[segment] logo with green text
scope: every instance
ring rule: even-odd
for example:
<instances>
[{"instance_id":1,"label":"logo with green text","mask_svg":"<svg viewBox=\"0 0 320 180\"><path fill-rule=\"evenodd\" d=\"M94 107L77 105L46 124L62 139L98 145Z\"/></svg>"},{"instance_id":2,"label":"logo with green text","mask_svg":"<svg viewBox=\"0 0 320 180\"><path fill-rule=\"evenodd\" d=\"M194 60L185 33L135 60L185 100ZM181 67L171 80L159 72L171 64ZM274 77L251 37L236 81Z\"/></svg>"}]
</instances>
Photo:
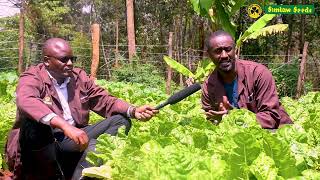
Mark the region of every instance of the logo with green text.
<instances>
[{"instance_id":1,"label":"logo with green text","mask_svg":"<svg viewBox=\"0 0 320 180\"><path fill-rule=\"evenodd\" d=\"M316 13L315 12L315 10L314 5L268 5L264 7L264 12L267 14L310 14L308 15Z\"/></svg>"},{"instance_id":2,"label":"logo with green text","mask_svg":"<svg viewBox=\"0 0 320 180\"><path fill-rule=\"evenodd\" d=\"M309 15L316 14L315 11L315 7L312 3L312 5L308 4L310 5L266 5L262 8L257 4L252 4L247 8L248 16L255 19L260 17L263 12L266 14L302 14Z\"/></svg>"}]
</instances>

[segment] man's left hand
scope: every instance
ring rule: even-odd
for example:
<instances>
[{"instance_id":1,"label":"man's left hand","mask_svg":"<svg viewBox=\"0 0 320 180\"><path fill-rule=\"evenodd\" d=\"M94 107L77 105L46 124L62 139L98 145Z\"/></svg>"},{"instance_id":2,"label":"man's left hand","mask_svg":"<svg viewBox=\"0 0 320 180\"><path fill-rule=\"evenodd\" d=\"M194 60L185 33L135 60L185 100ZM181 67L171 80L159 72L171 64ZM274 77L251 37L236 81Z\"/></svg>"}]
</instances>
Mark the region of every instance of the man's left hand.
<instances>
[{"instance_id":1,"label":"man's left hand","mask_svg":"<svg viewBox=\"0 0 320 180\"><path fill-rule=\"evenodd\" d=\"M144 105L144 106L137 107L135 111L135 115L134 113L135 118L142 121L146 121L150 120L153 116L159 112L160 111L155 109L155 108L148 105Z\"/></svg>"}]
</instances>

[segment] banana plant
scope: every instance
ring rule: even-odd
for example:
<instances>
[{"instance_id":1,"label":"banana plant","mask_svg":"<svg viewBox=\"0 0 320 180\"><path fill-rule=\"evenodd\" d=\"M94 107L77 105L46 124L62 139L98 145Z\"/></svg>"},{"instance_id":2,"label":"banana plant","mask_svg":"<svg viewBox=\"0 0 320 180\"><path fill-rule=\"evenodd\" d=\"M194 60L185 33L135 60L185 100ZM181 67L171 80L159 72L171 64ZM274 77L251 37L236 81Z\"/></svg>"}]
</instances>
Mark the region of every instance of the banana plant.
<instances>
[{"instance_id":1,"label":"banana plant","mask_svg":"<svg viewBox=\"0 0 320 180\"><path fill-rule=\"evenodd\" d=\"M266 14L261 17L255 22L241 35L240 36L236 42L237 49L241 48L241 44L249 39L256 39L261 36L266 36L270 34L282 32L286 31L288 28L288 24L280 24L272 25L265 27L276 15L277 14Z\"/></svg>"},{"instance_id":2,"label":"banana plant","mask_svg":"<svg viewBox=\"0 0 320 180\"><path fill-rule=\"evenodd\" d=\"M277 33L285 31L288 29L288 24L281 24L273 25L265 27L276 15L274 14L265 14L254 23L245 31L243 35L240 35L239 39L236 42L236 48L238 49L238 53L240 52L240 48L243 42L247 41L249 39L256 39L261 36L266 36L269 34ZM188 68L171 58L167 56L164 56L164 59L167 64L173 69L177 71L185 76L193 79L198 82L203 82L204 80L210 73L214 68L214 64L208 59L205 59L200 61L196 70L193 74Z\"/></svg>"},{"instance_id":3,"label":"banana plant","mask_svg":"<svg viewBox=\"0 0 320 180\"><path fill-rule=\"evenodd\" d=\"M194 10L198 15L209 18L216 28L216 29L221 28L225 31L229 33L236 39L235 34L236 30L236 26L233 21L232 16L236 14L245 3L245 0L189 0L191 3ZM264 27L277 15L273 14L266 14L260 18L246 30L243 34L237 41L237 47L239 48L243 42L249 39L256 39L260 36L265 36L269 34L281 32L285 31L289 28L287 24L280 24ZM269 4L269 0L265 0L264 4Z\"/></svg>"},{"instance_id":4,"label":"banana plant","mask_svg":"<svg viewBox=\"0 0 320 180\"><path fill-rule=\"evenodd\" d=\"M198 15L209 17L213 24L222 27L226 31L230 33L234 38L235 32L236 27L232 21L231 16L235 14L245 2L244 0L220 0L222 1L214 0L190 0L194 10ZM285 31L289 28L287 24L280 24L264 27L277 15L273 14L266 14L261 17L254 23L241 35L236 42L236 48L238 49L238 53L240 52L240 48L243 42L247 41L249 39L256 39L261 36L266 36L269 34L277 33ZM168 56L164 56L165 62L172 68L187 77L192 78L196 81L201 82L205 79L214 68L214 64L208 59L202 60L198 65L196 72L192 73L188 68Z\"/></svg>"},{"instance_id":5,"label":"banana plant","mask_svg":"<svg viewBox=\"0 0 320 180\"><path fill-rule=\"evenodd\" d=\"M197 68L194 73L186 67L180 63L168 56L164 56L164 61L173 69L185 76L193 79L197 82L201 82L202 83L209 74L214 70L215 66L211 60L209 59L204 59L199 62Z\"/></svg>"},{"instance_id":6,"label":"banana plant","mask_svg":"<svg viewBox=\"0 0 320 180\"><path fill-rule=\"evenodd\" d=\"M211 21L216 30L221 28L225 31L229 33L234 37L235 37L236 27L235 23L233 21L232 16L234 16L240 9L244 4L246 0L188 0L190 1L195 12L199 15L204 17L208 17Z\"/></svg>"}]
</instances>

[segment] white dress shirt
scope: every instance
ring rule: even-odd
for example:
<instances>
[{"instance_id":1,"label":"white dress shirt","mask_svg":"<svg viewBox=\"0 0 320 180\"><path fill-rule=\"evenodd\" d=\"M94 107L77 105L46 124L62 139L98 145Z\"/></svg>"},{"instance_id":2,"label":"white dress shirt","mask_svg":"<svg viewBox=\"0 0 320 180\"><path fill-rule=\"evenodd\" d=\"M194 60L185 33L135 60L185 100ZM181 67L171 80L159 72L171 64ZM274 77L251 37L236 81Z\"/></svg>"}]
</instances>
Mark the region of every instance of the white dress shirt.
<instances>
[{"instance_id":1,"label":"white dress shirt","mask_svg":"<svg viewBox=\"0 0 320 180\"><path fill-rule=\"evenodd\" d=\"M69 124L74 126L75 124L75 123L71 114L70 108L68 102L68 94L67 85L70 81L70 77L67 77L61 85L58 84L56 80L56 78L55 80L49 72L48 73L48 74L51 80L58 95L63 111L63 117ZM54 113L50 113L40 119L40 122L44 124L50 125L50 123L53 117L57 116L58 115Z\"/></svg>"}]
</instances>

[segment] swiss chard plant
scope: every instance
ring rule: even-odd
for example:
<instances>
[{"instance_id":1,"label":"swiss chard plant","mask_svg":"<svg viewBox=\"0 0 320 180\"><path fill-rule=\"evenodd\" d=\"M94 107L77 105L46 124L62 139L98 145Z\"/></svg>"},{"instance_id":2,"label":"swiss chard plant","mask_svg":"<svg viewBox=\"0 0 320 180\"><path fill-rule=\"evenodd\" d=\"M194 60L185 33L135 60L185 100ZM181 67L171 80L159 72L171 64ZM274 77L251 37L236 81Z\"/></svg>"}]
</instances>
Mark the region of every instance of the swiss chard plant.
<instances>
[{"instance_id":1,"label":"swiss chard plant","mask_svg":"<svg viewBox=\"0 0 320 180\"><path fill-rule=\"evenodd\" d=\"M320 108L320 93L310 93L297 101L287 97L281 100L295 124L291 125L286 125L273 132L261 128L254 113L244 109L233 110L217 125L212 124L206 120L199 104L200 93L196 93L180 103L163 108L158 115L147 122L140 122L133 120L133 126L128 135L124 135L124 129L120 129L117 136L102 135L98 139L97 152L88 154L88 161L96 166L84 170L82 175L107 179L262 179L316 179L320 177L320 135L319 116ZM155 100L144 98L145 103L156 104L166 96L159 96L159 92L165 94L163 90L146 91L147 88L142 91L148 92L148 96ZM112 84L104 85L118 95L124 94L124 98L132 102L138 102L133 96L136 92L140 96L137 90L132 96L128 97L126 88L113 88ZM142 99L139 103L144 104Z\"/></svg>"},{"instance_id":2,"label":"swiss chard plant","mask_svg":"<svg viewBox=\"0 0 320 180\"><path fill-rule=\"evenodd\" d=\"M1 133L0 142L0 157L5 157L3 156L4 152L4 149L7 138L8 131L10 130L15 120L16 112L14 92L18 78L15 72L1 72L0 75L0 128L0 135ZM3 163L2 158L0 158L0 169L2 168L1 167L5 167L5 163Z\"/></svg>"}]
</instances>

